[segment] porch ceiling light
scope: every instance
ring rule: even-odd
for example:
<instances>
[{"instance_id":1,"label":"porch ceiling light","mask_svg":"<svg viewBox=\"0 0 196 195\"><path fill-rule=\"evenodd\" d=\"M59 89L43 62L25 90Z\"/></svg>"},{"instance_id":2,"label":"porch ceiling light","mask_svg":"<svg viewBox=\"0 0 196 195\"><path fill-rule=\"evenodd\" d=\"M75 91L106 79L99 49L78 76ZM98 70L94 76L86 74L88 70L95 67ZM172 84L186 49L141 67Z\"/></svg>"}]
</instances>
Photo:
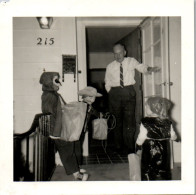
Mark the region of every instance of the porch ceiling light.
<instances>
[{"instance_id":1,"label":"porch ceiling light","mask_svg":"<svg viewBox=\"0 0 196 195\"><path fill-rule=\"evenodd\" d=\"M53 21L53 17L37 17L38 22L40 26L40 28L45 29L50 29L51 26Z\"/></svg>"}]
</instances>

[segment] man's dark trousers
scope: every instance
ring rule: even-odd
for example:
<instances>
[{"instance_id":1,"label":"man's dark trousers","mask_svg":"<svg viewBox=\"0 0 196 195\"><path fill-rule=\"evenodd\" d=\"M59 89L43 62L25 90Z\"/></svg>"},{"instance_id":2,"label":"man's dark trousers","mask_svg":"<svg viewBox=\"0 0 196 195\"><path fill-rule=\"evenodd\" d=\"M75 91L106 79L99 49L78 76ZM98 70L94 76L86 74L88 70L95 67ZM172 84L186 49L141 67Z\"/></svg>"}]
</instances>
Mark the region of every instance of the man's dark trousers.
<instances>
[{"instance_id":1,"label":"man's dark trousers","mask_svg":"<svg viewBox=\"0 0 196 195\"><path fill-rule=\"evenodd\" d=\"M114 141L115 147L118 151L123 149L122 148L124 147L126 152L130 153L134 153L135 151L135 146L134 137L136 126L135 115L136 95L133 85L129 85L131 86L126 86L122 88L120 87L112 87L109 92L109 107L110 113L114 114L116 118L116 127L114 130Z\"/></svg>"}]
</instances>

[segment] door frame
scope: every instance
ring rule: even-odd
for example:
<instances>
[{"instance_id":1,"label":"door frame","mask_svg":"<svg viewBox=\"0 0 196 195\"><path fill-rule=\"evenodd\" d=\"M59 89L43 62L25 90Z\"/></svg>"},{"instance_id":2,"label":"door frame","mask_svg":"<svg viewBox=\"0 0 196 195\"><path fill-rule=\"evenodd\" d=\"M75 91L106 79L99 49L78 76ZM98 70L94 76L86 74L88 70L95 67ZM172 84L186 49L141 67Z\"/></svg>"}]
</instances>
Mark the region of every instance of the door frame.
<instances>
[{"instance_id":1,"label":"door frame","mask_svg":"<svg viewBox=\"0 0 196 195\"><path fill-rule=\"evenodd\" d=\"M85 87L87 86L87 68L86 49L86 28L89 27L136 27L140 25L140 24L144 19L144 17L76 17L76 37L77 59L77 72L78 90L80 90ZM83 156L87 156L89 155L88 136L88 132L86 132L83 145Z\"/></svg>"}]
</instances>

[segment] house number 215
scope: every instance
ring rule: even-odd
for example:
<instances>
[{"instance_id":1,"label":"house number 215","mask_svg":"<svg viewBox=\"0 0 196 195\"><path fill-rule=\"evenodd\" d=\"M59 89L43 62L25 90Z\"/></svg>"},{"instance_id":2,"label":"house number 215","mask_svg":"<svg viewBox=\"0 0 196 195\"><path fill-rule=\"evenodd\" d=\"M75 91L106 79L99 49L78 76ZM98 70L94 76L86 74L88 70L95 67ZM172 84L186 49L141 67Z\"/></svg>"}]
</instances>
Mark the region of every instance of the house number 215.
<instances>
[{"instance_id":1,"label":"house number 215","mask_svg":"<svg viewBox=\"0 0 196 195\"><path fill-rule=\"evenodd\" d=\"M38 39L37 37L37 42L38 40L37 45L53 45L54 43L54 38L49 38L51 39L45 38L45 40L39 37Z\"/></svg>"}]
</instances>

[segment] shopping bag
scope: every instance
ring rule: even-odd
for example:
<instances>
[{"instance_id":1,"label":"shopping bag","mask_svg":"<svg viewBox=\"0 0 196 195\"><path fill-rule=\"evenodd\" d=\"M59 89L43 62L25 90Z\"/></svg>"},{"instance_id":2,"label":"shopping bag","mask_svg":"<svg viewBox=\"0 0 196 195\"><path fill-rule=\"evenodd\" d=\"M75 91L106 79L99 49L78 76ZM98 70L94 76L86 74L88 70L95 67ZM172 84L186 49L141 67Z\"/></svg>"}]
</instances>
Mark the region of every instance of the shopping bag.
<instances>
[{"instance_id":1,"label":"shopping bag","mask_svg":"<svg viewBox=\"0 0 196 195\"><path fill-rule=\"evenodd\" d=\"M66 141L75 141L79 140L84 124L85 119L86 115L87 106L85 103L81 102L73 102L62 106L62 124L61 139L65 140Z\"/></svg>"},{"instance_id":2,"label":"shopping bag","mask_svg":"<svg viewBox=\"0 0 196 195\"><path fill-rule=\"evenodd\" d=\"M97 118L99 119L94 119L92 122L93 132L92 137L93 139L102 140L107 140L108 127L107 123L107 119L103 118Z\"/></svg>"},{"instance_id":3,"label":"shopping bag","mask_svg":"<svg viewBox=\"0 0 196 195\"><path fill-rule=\"evenodd\" d=\"M128 155L129 167L129 172L130 180L133 181L141 181L141 160L139 155L134 153L132 153Z\"/></svg>"}]
</instances>

